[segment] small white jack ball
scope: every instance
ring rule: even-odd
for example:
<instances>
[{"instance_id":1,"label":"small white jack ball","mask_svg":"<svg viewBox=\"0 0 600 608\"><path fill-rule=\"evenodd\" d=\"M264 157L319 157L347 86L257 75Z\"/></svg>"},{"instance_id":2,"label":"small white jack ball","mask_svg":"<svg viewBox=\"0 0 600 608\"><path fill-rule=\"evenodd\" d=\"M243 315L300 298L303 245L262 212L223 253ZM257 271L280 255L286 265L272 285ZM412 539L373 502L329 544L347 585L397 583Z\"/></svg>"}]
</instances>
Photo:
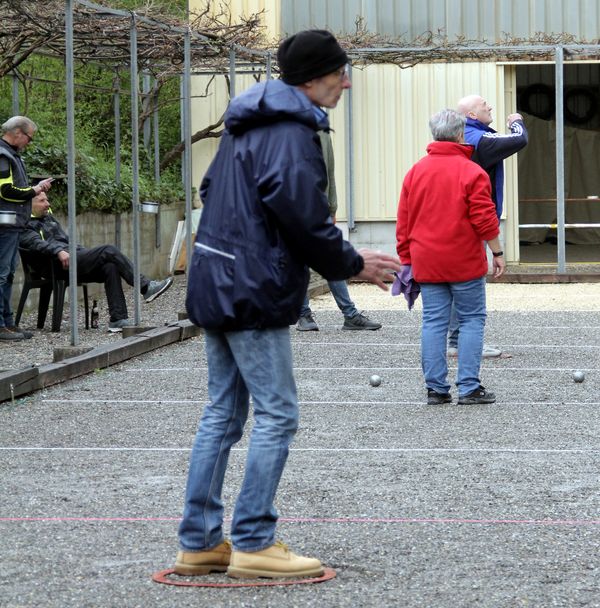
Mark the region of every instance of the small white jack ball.
<instances>
[{"instance_id":1,"label":"small white jack ball","mask_svg":"<svg viewBox=\"0 0 600 608\"><path fill-rule=\"evenodd\" d=\"M379 386L381 383L381 377L378 375L372 375L370 378L370 385L374 387Z\"/></svg>"},{"instance_id":2,"label":"small white jack ball","mask_svg":"<svg viewBox=\"0 0 600 608\"><path fill-rule=\"evenodd\" d=\"M580 383L584 381L585 377L584 373L583 372L578 370L573 373L573 379L576 383Z\"/></svg>"}]
</instances>

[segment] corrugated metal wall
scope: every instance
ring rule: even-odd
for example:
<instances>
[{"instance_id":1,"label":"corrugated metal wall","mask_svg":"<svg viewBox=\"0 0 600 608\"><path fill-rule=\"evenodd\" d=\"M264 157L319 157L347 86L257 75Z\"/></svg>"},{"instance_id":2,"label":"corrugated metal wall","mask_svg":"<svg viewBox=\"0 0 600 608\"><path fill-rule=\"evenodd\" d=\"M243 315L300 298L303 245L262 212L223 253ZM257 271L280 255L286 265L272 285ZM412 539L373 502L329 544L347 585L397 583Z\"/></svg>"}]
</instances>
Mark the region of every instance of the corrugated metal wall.
<instances>
[{"instance_id":1,"label":"corrugated metal wall","mask_svg":"<svg viewBox=\"0 0 600 608\"><path fill-rule=\"evenodd\" d=\"M504 106L503 68L488 64L422 65L402 70L395 66L371 66L362 70L353 69L353 94L355 219L373 221L395 219L398 198L403 178L410 167L425 154L426 146L431 140L428 124L429 116L446 107L455 107L458 100L468 94L482 92L494 107L496 120L502 127L505 115ZM333 138L336 161L336 179L340 207L338 213L340 219L347 218L347 200L345 166L345 131L344 122L345 100L330 115L334 131Z\"/></svg>"},{"instance_id":2,"label":"corrugated metal wall","mask_svg":"<svg viewBox=\"0 0 600 608\"><path fill-rule=\"evenodd\" d=\"M234 23L240 15L245 17L262 12L262 20L267 29L267 39L278 39L280 30L281 17L279 0L224 0L221 2L210 2L209 7L213 15L223 12L224 7L227 7ZM206 8L207 4L206 0L189 0L190 12L202 13Z\"/></svg>"},{"instance_id":3,"label":"corrugated metal wall","mask_svg":"<svg viewBox=\"0 0 600 608\"><path fill-rule=\"evenodd\" d=\"M309 0L300 2L296 0L281 0L281 31L285 34L312 27L325 28L335 32L350 32L354 30L357 16L362 15L369 31L411 40L427 31L444 30L451 40L460 35L472 40L502 40L505 33L517 37L527 38L539 32L551 33L567 32L577 37L590 41L598 39L600 28L600 3L596 0Z\"/></svg>"},{"instance_id":4,"label":"corrugated metal wall","mask_svg":"<svg viewBox=\"0 0 600 608\"><path fill-rule=\"evenodd\" d=\"M397 202L403 177L410 167L422 156L431 137L428 127L428 118L443 107L455 107L458 100L464 95L481 92L495 108L496 123L502 128L505 114L504 107L503 68L492 63L476 64L422 64L410 69L403 69L389 65L375 65L353 71L353 98L355 217L357 221L391 220L395 218ZM194 98L192 108L192 132L202 129L220 117L227 107L228 97L225 80L222 76L194 76L192 80ZM330 112L336 161L336 179L339 202L338 219L347 219L346 164L346 96L335 109ZM193 184L196 188L216 152L218 140L208 139L194 144ZM255 83L254 77L237 75L236 88L238 93Z\"/></svg>"}]
</instances>

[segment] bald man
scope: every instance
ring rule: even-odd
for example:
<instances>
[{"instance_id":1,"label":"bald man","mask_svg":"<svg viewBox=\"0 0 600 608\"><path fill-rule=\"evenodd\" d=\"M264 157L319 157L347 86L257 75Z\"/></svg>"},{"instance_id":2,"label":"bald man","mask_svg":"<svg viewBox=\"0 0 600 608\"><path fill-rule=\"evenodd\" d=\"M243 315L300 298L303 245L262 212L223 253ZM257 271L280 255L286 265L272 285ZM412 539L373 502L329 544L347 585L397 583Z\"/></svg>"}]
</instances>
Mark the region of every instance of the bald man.
<instances>
[{"instance_id":1,"label":"bald man","mask_svg":"<svg viewBox=\"0 0 600 608\"><path fill-rule=\"evenodd\" d=\"M528 142L528 134L521 115L517 113L510 114L507 118L507 123L510 133L505 135L499 134L489 126L493 121L492 108L481 95L470 95L461 99L458 103L457 111L467 117L467 123L465 129L465 142L474 146L475 150L471 159L481 166L489 174L492 185L492 195L496 208L496 213L499 219L503 208L503 160L514 154L526 146Z\"/></svg>"},{"instance_id":2,"label":"bald man","mask_svg":"<svg viewBox=\"0 0 600 608\"><path fill-rule=\"evenodd\" d=\"M457 111L466 117L466 124L464 137L467 144L473 145L475 149L471 159L482 167L489 175L492 187L492 199L495 205L497 218L500 220L503 208L503 197L504 173L503 160L514 154L526 146L528 141L528 134L521 115L515 112L507 116L507 125L510 132L505 135L497 133L490 125L493 121L492 108L484 98L476 93L462 98L457 105ZM452 309L448 339L448 355L456 356L458 352L458 337L459 331L455 311ZM500 349L484 344L482 354L483 358L499 357L502 353Z\"/></svg>"}]
</instances>

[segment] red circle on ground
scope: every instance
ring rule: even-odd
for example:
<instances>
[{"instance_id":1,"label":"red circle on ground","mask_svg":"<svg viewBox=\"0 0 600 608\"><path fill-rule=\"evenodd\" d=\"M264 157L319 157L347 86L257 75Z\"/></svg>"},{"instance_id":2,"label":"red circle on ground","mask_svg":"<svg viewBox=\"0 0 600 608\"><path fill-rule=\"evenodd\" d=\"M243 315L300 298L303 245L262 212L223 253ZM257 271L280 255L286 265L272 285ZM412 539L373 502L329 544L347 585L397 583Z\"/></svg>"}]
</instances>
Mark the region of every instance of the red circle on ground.
<instances>
[{"instance_id":1,"label":"red circle on ground","mask_svg":"<svg viewBox=\"0 0 600 608\"><path fill-rule=\"evenodd\" d=\"M336 571L331 568L325 568L322 576L316 578L294 579L268 579L258 582L254 579L250 582L230 582L226 583L206 582L198 582L178 580L169 577L174 573L174 569L168 569L157 572L152 575L152 580L158 583L177 586L194 587L228 588L247 587L274 586L294 585L323 582L332 579L336 577Z\"/></svg>"}]
</instances>

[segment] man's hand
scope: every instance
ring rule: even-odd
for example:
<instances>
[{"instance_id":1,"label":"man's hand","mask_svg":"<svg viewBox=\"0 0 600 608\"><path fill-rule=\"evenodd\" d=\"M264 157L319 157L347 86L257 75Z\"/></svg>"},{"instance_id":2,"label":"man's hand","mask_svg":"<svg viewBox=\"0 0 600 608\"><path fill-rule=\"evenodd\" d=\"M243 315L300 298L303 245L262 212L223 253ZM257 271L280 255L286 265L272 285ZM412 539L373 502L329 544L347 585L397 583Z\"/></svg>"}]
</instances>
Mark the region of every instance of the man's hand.
<instances>
[{"instance_id":1,"label":"man's hand","mask_svg":"<svg viewBox=\"0 0 600 608\"><path fill-rule=\"evenodd\" d=\"M368 249L360 249L359 254L363 257L364 263L364 268L355 278L373 283L386 292L389 288L385 283L383 279L390 276L391 271L400 271L402 267L399 258Z\"/></svg>"},{"instance_id":2,"label":"man's hand","mask_svg":"<svg viewBox=\"0 0 600 608\"><path fill-rule=\"evenodd\" d=\"M40 193L41 192L47 192L50 188L53 181L53 178L47 178L47 179L40 181L34 188L36 195Z\"/></svg>"},{"instance_id":3,"label":"man's hand","mask_svg":"<svg viewBox=\"0 0 600 608\"><path fill-rule=\"evenodd\" d=\"M60 251L57 255L58 258L62 265L63 269L67 270L69 267L69 261L70 257L68 252L66 251Z\"/></svg>"},{"instance_id":4,"label":"man's hand","mask_svg":"<svg viewBox=\"0 0 600 608\"><path fill-rule=\"evenodd\" d=\"M521 114L517 113L512 113L514 114L510 114L507 118L507 124L509 128L512 124L514 121L519 120L523 121L523 118Z\"/></svg>"},{"instance_id":5,"label":"man's hand","mask_svg":"<svg viewBox=\"0 0 600 608\"><path fill-rule=\"evenodd\" d=\"M493 257L492 261L493 273L493 277L496 278L500 277L505 272L506 268L506 264L503 256L498 257Z\"/></svg>"}]
</instances>

